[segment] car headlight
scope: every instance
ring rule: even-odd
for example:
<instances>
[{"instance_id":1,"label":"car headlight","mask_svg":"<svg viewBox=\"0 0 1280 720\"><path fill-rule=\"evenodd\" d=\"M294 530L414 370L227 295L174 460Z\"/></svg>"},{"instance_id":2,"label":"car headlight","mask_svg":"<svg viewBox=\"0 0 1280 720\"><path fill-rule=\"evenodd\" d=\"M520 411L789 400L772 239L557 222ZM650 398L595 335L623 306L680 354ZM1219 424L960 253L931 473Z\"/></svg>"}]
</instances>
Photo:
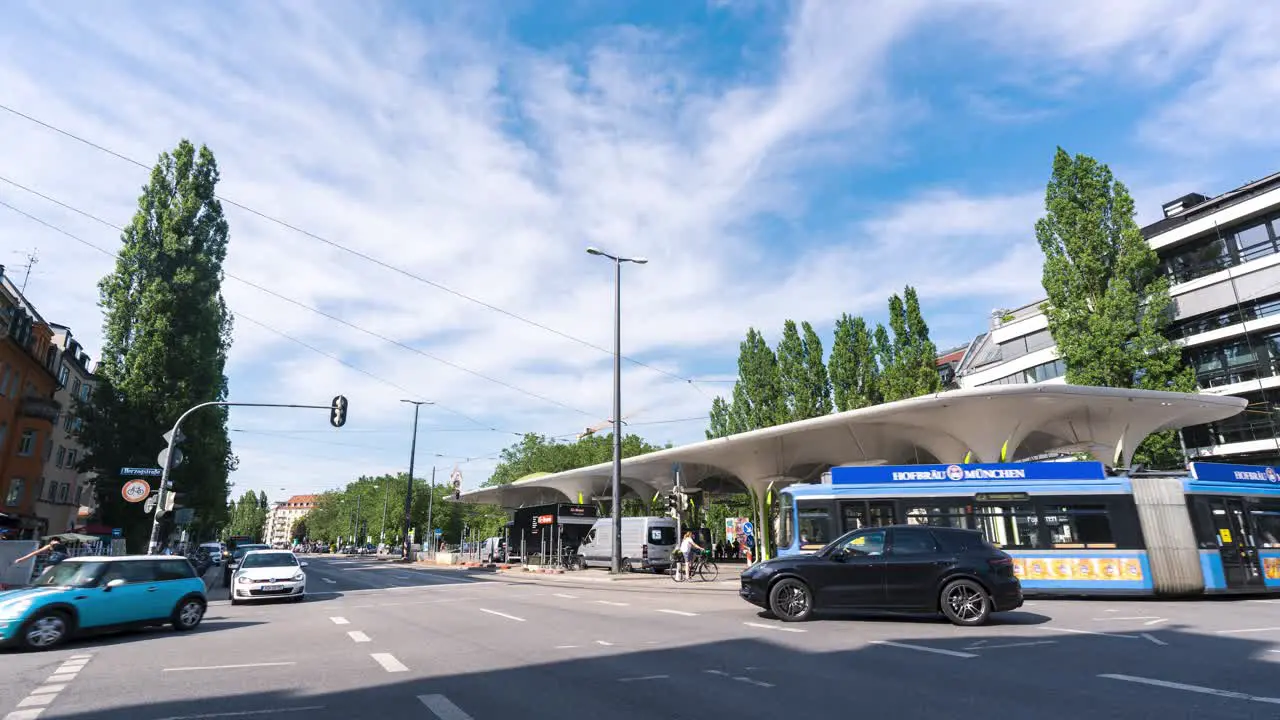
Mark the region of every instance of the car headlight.
<instances>
[{"instance_id":1,"label":"car headlight","mask_svg":"<svg viewBox=\"0 0 1280 720\"><path fill-rule=\"evenodd\" d=\"M19 617L29 609L34 601L30 597L1 604L0 605L0 618L5 619L11 619Z\"/></svg>"},{"instance_id":2,"label":"car headlight","mask_svg":"<svg viewBox=\"0 0 1280 720\"><path fill-rule=\"evenodd\" d=\"M293 581L298 582L305 580L305 575L303 572L299 572L293 577Z\"/></svg>"},{"instance_id":3,"label":"car headlight","mask_svg":"<svg viewBox=\"0 0 1280 720\"><path fill-rule=\"evenodd\" d=\"M246 576L237 576L236 582L240 584L248 584L252 581Z\"/></svg>"}]
</instances>

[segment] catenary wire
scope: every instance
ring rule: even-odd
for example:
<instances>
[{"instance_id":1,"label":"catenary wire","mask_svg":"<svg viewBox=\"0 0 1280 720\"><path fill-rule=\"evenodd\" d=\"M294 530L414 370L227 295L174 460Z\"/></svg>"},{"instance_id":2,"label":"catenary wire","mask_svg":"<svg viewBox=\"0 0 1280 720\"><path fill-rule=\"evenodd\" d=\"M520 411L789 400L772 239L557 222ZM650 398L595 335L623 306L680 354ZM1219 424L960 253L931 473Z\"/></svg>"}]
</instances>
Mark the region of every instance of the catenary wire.
<instances>
[{"instance_id":1,"label":"catenary wire","mask_svg":"<svg viewBox=\"0 0 1280 720\"><path fill-rule=\"evenodd\" d=\"M612 355L611 350L511 311L484 301L438 282L399 267L373 256L324 237L228 197L216 195L220 201L282 227L378 266L492 311L592 349ZM148 171L152 169L149 165L81 136L4 104L0 103L0 109L25 120ZM701 394L707 396L696 384L702 382L723 382L714 380L705 381L683 376L631 357L623 355L620 359L687 384Z\"/></svg>"}]
</instances>

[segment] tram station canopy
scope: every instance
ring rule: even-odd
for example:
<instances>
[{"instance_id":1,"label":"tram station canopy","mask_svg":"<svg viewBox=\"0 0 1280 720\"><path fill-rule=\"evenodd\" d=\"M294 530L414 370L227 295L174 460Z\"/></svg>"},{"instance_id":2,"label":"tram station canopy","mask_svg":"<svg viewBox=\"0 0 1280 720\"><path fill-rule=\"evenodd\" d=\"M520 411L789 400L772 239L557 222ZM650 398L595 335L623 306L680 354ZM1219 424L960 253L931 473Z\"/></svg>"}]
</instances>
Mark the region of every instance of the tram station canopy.
<instances>
[{"instance_id":1,"label":"tram station canopy","mask_svg":"<svg viewBox=\"0 0 1280 720\"><path fill-rule=\"evenodd\" d=\"M815 481L832 466L1017 461L1052 453L1085 453L1110 466L1127 467L1135 450L1150 433L1223 420L1242 412L1248 401L1238 397L1051 384L971 388L930 395L785 424L627 458L622 461L623 495L648 501L673 489L678 464L681 486L713 493L751 491L759 498L768 488ZM463 494L459 501L516 507L553 502L586 502L608 495L612 477L611 462L527 478L502 487L484 488Z\"/></svg>"}]
</instances>

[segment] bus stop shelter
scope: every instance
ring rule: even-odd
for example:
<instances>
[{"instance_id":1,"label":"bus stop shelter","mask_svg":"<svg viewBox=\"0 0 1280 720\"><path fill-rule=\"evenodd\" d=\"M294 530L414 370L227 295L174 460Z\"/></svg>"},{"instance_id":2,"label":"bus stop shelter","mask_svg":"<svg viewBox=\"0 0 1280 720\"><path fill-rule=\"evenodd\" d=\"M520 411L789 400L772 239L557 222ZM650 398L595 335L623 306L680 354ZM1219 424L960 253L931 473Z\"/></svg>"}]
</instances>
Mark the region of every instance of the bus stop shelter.
<instances>
[{"instance_id":1,"label":"bus stop shelter","mask_svg":"<svg viewBox=\"0 0 1280 720\"><path fill-rule=\"evenodd\" d=\"M1242 412L1248 401L1238 397L1052 384L972 387L837 413L672 448L622 460L623 497L636 497L648 503L679 485L712 493L744 492L751 498L760 532L767 534L773 490L793 483L816 482L833 466L890 464L1016 462L1052 453L1083 453L1111 467L1127 467L1140 443L1151 433L1223 420ZM500 505L508 509L557 502L581 503L610 493L613 464L605 463L463 493L460 502ZM768 537L758 545L765 551Z\"/></svg>"}]
</instances>

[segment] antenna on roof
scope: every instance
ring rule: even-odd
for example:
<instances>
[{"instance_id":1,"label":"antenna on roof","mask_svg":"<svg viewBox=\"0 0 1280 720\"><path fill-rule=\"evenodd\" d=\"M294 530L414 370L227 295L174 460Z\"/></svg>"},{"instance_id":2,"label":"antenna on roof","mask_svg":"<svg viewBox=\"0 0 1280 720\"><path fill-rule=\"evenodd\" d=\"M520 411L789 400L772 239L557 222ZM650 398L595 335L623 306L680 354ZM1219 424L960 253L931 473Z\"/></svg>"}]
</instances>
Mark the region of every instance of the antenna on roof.
<instances>
[{"instance_id":1,"label":"antenna on roof","mask_svg":"<svg viewBox=\"0 0 1280 720\"><path fill-rule=\"evenodd\" d=\"M32 270L39 261L38 248L28 253L24 253L24 256L27 261L25 265L20 266L24 271L23 279L18 293L25 295L25 290Z\"/></svg>"}]
</instances>

